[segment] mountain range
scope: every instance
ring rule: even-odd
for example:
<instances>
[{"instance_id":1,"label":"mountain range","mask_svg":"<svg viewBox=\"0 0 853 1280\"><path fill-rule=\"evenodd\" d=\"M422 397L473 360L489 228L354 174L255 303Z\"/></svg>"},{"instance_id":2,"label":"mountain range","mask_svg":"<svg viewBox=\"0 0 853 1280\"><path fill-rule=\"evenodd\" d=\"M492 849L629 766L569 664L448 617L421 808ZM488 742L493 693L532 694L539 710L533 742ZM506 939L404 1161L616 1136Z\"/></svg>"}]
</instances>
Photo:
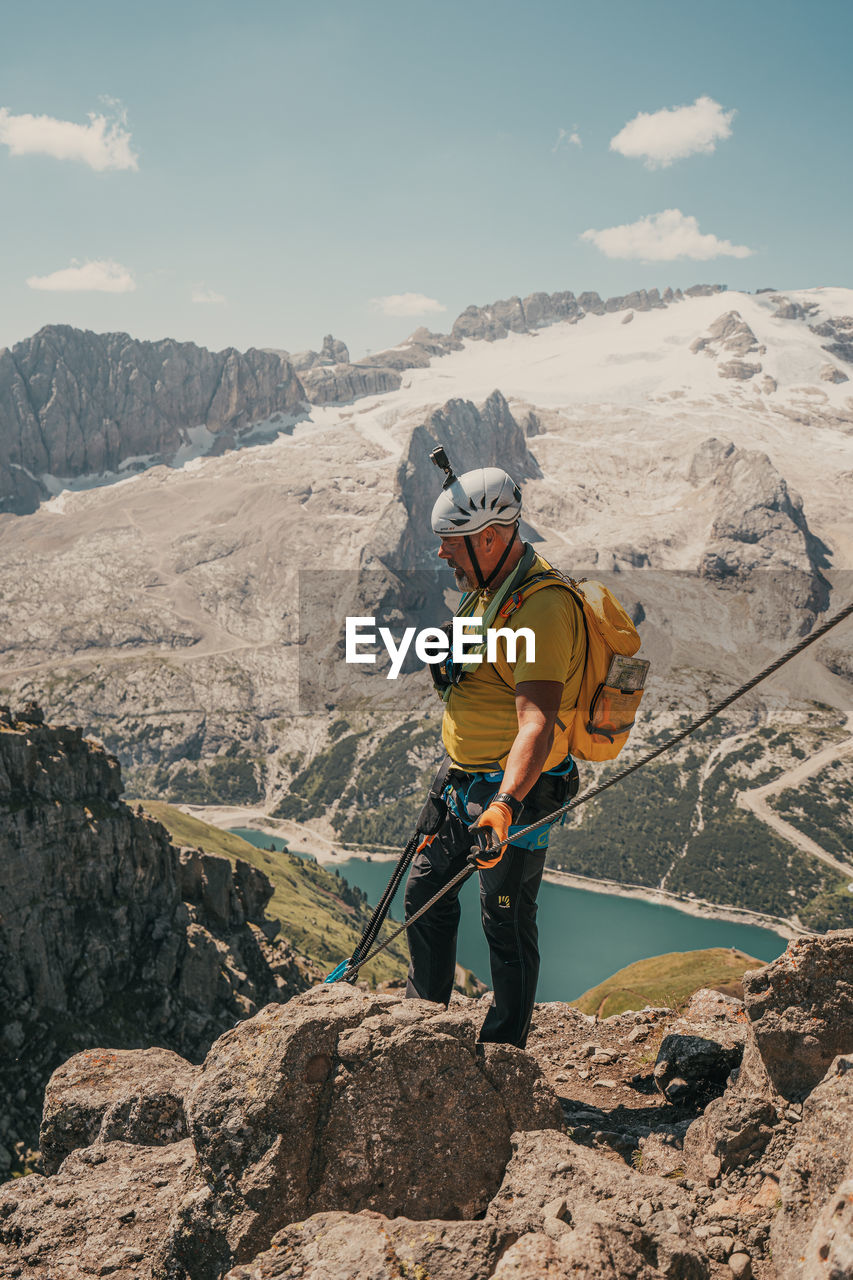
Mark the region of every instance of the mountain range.
<instances>
[{"instance_id":1,"label":"mountain range","mask_svg":"<svg viewBox=\"0 0 853 1280\"><path fill-rule=\"evenodd\" d=\"M51 720L81 724L120 756L132 792L183 803L254 804L337 840L394 846L407 832L436 759L439 711L423 672L412 669L392 683L382 662L355 671L342 662L343 617L366 613L396 628L446 617L449 582L436 572L429 514L439 483L427 453L444 443L457 471L479 464L502 464L524 485L524 535L560 567L610 580L638 621L653 674L627 758L693 718L792 644L853 594L853 394L853 291L829 288L747 294L707 286L602 299L595 293L534 294L464 311L447 336L419 329L397 348L352 362L344 343L327 336L320 352L224 352L50 327L0 357L0 660L0 690L8 701L39 700ZM553 861L565 870L750 909L815 927L853 923L849 897L853 647L848 629L837 631L666 759L584 809L552 841Z\"/></svg>"}]
</instances>

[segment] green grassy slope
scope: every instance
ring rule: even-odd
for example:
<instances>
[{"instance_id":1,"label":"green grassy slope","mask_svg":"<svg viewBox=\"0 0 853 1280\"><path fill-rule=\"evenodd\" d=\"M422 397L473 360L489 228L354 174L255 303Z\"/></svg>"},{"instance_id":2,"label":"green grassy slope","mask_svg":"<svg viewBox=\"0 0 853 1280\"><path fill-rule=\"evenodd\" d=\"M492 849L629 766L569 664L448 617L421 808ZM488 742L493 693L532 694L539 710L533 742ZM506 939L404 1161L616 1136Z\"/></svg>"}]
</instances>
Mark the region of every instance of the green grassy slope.
<instances>
[{"instance_id":1,"label":"green grassy slope","mask_svg":"<svg viewBox=\"0 0 853 1280\"><path fill-rule=\"evenodd\" d=\"M287 852L272 852L257 848L241 838L190 816L162 802L145 800L143 808L167 829L176 843L201 848L210 853L248 862L264 872L274 885L274 894L267 908L268 914L280 921L283 935L302 952L329 969L351 954L370 913L362 893L331 872ZM408 958L405 946L399 942L361 972L370 983L405 977Z\"/></svg>"},{"instance_id":2,"label":"green grassy slope","mask_svg":"<svg viewBox=\"0 0 853 1280\"><path fill-rule=\"evenodd\" d=\"M631 1009L638 1010L647 1005L681 1008L695 991L704 987L727 990L731 994L741 994L738 988L745 970L763 968L763 962L739 951L725 948L713 948L704 950L669 953L639 961L624 968L571 1002L583 1012L604 1017Z\"/></svg>"}]
</instances>

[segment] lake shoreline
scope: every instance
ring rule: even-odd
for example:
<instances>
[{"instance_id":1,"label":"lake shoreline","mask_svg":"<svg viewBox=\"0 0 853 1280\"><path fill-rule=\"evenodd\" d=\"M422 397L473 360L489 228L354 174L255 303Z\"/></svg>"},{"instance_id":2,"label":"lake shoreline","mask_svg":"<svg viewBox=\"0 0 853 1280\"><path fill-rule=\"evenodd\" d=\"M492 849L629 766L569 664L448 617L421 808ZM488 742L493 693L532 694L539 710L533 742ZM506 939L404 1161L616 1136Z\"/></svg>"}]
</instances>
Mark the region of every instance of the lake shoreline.
<instances>
[{"instance_id":1,"label":"lake shoreline","mask_svg":"<svg viewBox=\"0 0 853 1280\"><path fill-rule=\"evenodd\" d=\"M238 827L249 828L287 841L292 851L315 857L321 865L334 866L353 858L395 862L400 854L395 852L378 852L362 847L345 847L331 835L289 820L271 818L260 809L219 806L178 805L181 810L212 825L228 830ZM547 881L581 891L641 900L656 905L669 907L687 915L768 929L788 941L810 934L792 921L745 909L719 905L698 899L687 899L656 888L582 876L548 867L543 877Z\"/></svg>"}]
</instances>

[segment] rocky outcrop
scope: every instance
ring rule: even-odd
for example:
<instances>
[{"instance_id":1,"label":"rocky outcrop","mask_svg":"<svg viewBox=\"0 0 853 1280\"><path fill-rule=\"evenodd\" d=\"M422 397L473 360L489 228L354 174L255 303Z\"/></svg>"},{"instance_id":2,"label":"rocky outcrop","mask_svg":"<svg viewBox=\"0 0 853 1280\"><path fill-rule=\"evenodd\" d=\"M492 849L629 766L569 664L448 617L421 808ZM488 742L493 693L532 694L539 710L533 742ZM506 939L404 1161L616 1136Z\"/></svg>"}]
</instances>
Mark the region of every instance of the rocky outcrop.
<instances>
[{"instance_id":1,"label":"rocky outcrop","mask_svg":"<svg viewBox=\"0 0 853 1280\"><path fill-rule=\"evenodd\" d=\"M762 371L761 363L747 361L743 357L755 353L764 354L765 348L759 344L755 334L737 311L729 311L719 316L708 329L706 336L696 338L689 349L695 354L702 352L713 359L725 354L735 357L718 364L718 376L728 379L748 380Z\"/></svg>"},{"instance_id":2,"label":"rocky outcrop","mask_svg":"<svg viewBox=\"0 0 853 1280\"><path fill-rule=\"evenodd\" d=\"M587 314L600 315L620 311L645 311L665 307L684 298L681 290L666 289L663 295L656 289L640 290L602 300L597 292L588 291L576 296L568 291L551 294L536 292L522 299L516 296L483 306L469 306L454 322L450 337L458 342L464 339L494 341L504 338L511 332L526 333L561 322L576 323ZM725 286L697 285L685 291L688 296L708 296L722 290Z\"/></svg>"},{"instance_id":3,"label":"rocky outcrop","mask_svg":"<svg viewBox=\"0 0 853 1280\"><path fill-rule=\"evenodd\" d=\"M853 316L842 315L830 318L818 324L809 326L813 334L831 340L823 345L823 349L837 358L853 364Z\"/></svg>"},{"instance_id":4,"label":"rocky outcrop","mask_svg":"<svg viewBox=\"0 0 853 1280\"><path fill-rule=\"evenodd\" d=\"M537 1006L528 1051L477 1043L482 1003L454 996L450 1009L341 985L322 987L265 1009L218 1038L200 1068L150 1052L80 1055L53 1076L46 1101L44 1133L53 1135L51 1168L67 1152L51 1177L34 1174L0 1188L0 1280L84 1280L108 1273L124 1280L324 1280L330 1277L431 1277L435 1280L531 1280L570 1275L592 1280L814 1280L845 1276L853 1250L851 1203L853 1135L853 1039L799 1106L773 1090L775 1044L755 1034L766 1009L752 974L745 1004L715 992L701 991L677 1019L669 1009L648 1009L597 1020L560 1003ZM686 1131L684 1103L668 1104L654 1091L653 1073L633 1074L657 1033L727 1043L742 1037L747 1049L723 1093ZM843 975L853 932L826 935L822 947L790 945L785 963L798 977L790 999L806 1001L825 1049L835 1034L822 1001L832 955ZM700 1137L712 1142L717 1103L734 1126L741 1106L742 1147L701 1151ZM747 1100L765 1105L768 1135L752 1146L744 1140L758 1117L742 1107ZM769 965L771 986L783 1000L785 964ZM674 1157L663 1172L655 1166L655 1141ZM600 1130L578 1121L597 1114Z\"/></svg>"},{"instance_id":5,"label":"rocky outcrop","mask_svg":"<svg viewBox=\"0 0 853 1280\"><path fill-rule=\"evenodd\" d=\"M458 475L476 466L502 466L518 483L542 473L528 448L524 430L514 418L503 395L496 389L479 409L469 401L455 399L448 402L412 433L407 454L398 471L394 506L402 518L392 523L384 519L379 527L388 529L394 543L381 552L383 561L406 567L428 567L434 563L433 538L429 516L435 499L435 469L429 458L430 453L439 443L445 447Z\"/></svg>"},{"instance_id":6,"label":"rocky outcrop","mask_svg":"<svg viewBox=\"0 0 853 1280\"><path fill-rule=\"evenodd\" d=\"M838 1056L825 1076L806 1099L796 1139L780 1171L779 1188L781 1207L774 1223L771 1240L774 1254L787 1275L800 1275L800 1264L813 1233L818 1235L814 1252L819 1257L821 1246L829 1241L830 1224L839 1212L835 1200L845 1200L844 1181L853 1177L853 1054ZM846 1235L849 1249L853 1244L849 1212L836 1226L834 1234L839 1240ZM819 1223L814 1222L816 1211L825 1207L828 1211Z\"/></svg>"},{"instance_id":7,"label":"rocky outcrop","mask_svg":"<svg viewBox=\"0 0 853 1280\"><path fill-rule=\"evenodd\" d=\"M785 615L766 619L774 632L794 627L804 632L817 612L827 608L828 585L821 572L825 562L825 547L811 532L806 521L801 498L791 491L766 454L738 448L712 437L697 449L689 469L691 482L713 486L716 512L699 569L700 575L741 590L748 580L753 591L768 588L768 609L773 608L771 582L754 573L755 569L769 571L770 575L785 574Z\"/></svg>"},{"instance_id":8,"label":"rocky outcrop","mask_svg":"<svg viewBox=\"0 0 853 1280\"><path fill-rule=\"evenodd\" d=\"M42 1093L50 1072L72 1054L98 1044L120 1049L155 1044L196 1060L225 1028L271 1001L280 1001L308 986L304 961L285 942L271 940L278 926L263 917L273 887L260 872L244 863L235 871L226 859L174 847L162 826L132 811L119 799L122 786L118 762L78 729L51 728L33 706L17 716L0 709L0 1046L0 1173L11 1167L16 1142L35 1147ZM110 1075L113 1083L97 1103L87 1091L92 1063L69 1067L76 1121L48 1119L47 1146L49 1164L104 1124L111 1134L117 1113L125 1127L134 1111L119 1058L99 1063L98 1076ZM145 1138L147 1102L137 1118Z\"/></svg>"},{"instance_id":9,"label":"rocky outcrop","mask_svg":"<svg viewBox=\"0 0 853 1280\"><path fill-rule=\"evenodd\" d=\"M231 348L216 354L190 343L137 341L125 334L97 334L64 326L46 326L33 337L0 352L0 512L26 513L49 493L42 476L70 478L118 471L127 460L153 457L166 461L191 440L188 432L201 427L230 445L248 424L298 412L306 396L290 363L279 353L251 350L242 354Z\"/></svg>"},{"instance_id":10,"label":"rocky outcrop","mask_svg":"<svg viewBox=\"0 0 853 1280\"><path fill-rule=\"evenodd\" d=\"M395 369L355 364L337 364L332 366L318 365L306 370L300 375L307 399L314 404L345 403L367 395L380 394L398 389L401 384L400 374Z\"/></svg>"},{"instance_id":11,"label":"rocky outcrop","mask_svg":"<svg viewBox=\"0 0 853 1280\"><path fill-rule=\"evenodd\" d=\"M788 1100L797 1100L813 1090L837 1056L853 1049L853 933L834 932L795 940L773 964L744 976L745 1007L762 1061L774 1090Z\"/></svg>"}]
</instances>

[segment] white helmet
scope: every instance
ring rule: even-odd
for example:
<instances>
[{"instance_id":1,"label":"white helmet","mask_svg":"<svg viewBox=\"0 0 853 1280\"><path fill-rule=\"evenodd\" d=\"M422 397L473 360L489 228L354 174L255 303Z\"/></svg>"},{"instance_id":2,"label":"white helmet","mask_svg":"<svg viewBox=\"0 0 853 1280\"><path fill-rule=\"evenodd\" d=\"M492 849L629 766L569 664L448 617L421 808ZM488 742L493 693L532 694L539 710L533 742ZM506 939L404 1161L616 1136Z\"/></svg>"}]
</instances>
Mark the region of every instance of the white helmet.
<instances>
[{"instance_id":1,"label":"white helmet","mask_svg":"<svg viewBox=\"0 0 853 1280\"><path fill-rule=\"evenodd\" d=\"M520 488L506 472L497 467L487 467L470 471L457 478L441 492L433 507L431 519L433 532L441 536L468 535L479 532L490 525L513 525L520 517L522 505Z\"/></svg>"}]
</instances>

